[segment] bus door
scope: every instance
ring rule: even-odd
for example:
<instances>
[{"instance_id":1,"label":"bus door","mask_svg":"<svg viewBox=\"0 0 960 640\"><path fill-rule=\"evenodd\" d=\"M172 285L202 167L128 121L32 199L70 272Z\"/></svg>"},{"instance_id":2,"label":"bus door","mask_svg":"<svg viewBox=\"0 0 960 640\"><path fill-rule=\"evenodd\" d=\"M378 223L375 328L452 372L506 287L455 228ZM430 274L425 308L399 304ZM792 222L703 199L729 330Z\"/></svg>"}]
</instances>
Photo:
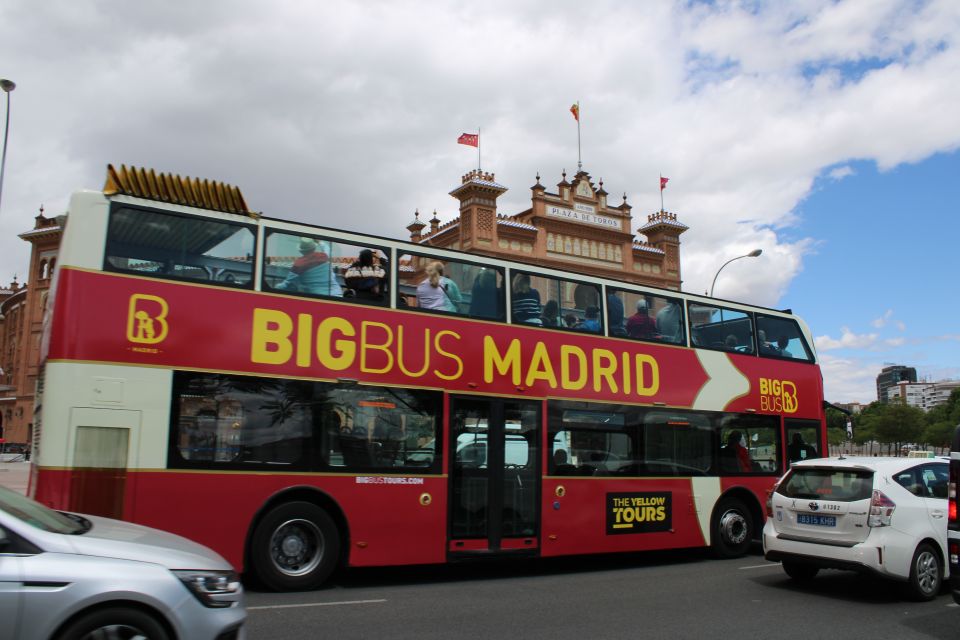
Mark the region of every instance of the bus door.
<instances>
[{"instance_id":1,"label":"bus door","mask_svg":"<svg viewBox=\"0 0 960 640\"><path fill-rule=\"evenodd\" d=\"M128 453L137 451L141 413L137 411L108 409L72 408L71 413L72 463L69 507L71 511L120 519L132 519L134 514L125 512L128 467L134 467L136 462Z\"/></svg>"},{"instance_id":2,"label":"bus door","mask_svg":"<svg viewBox=\"0 0 960 640\"><path fill-rule=\"evenodd\" d=\"M506 552L513 553L535 553L538 545L540 403L482 398L451 398L450 451L449 552L452 556Z\"/></svg>"}]
</instances>

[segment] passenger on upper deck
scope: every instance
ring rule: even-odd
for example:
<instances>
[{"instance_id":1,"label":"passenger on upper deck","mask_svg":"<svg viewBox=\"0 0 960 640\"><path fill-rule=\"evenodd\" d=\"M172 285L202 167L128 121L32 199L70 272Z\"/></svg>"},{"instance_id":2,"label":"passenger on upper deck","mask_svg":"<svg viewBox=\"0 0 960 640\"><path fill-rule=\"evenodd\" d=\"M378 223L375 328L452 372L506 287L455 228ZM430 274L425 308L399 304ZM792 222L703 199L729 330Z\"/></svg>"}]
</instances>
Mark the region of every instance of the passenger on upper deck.
<instances>
[{"instance_id":1,"label":"passenger on upper deck","mask_svg":"<svg viewBox=\"0 0 960 640\"><path fill-rule=\"evenodd\" d=\"M651 339L655 337L656 331L656 324L653 319L649 317L647 303L645 299L641 298L636 302L636 313L626 320L626 330L629 337L643 339Z\"/></svg>"},{"instance_id":2,"label":"passenger on upper deck","mask_svg":"<svg viewBox=\"0 0 960 640\"><path fill-rule=\"evenodd\" d=\"M380 264L375 264L373 251L369 249L364 249L359 254L358 260L352 263L344 274L345 282L348 288L352 290L354 296L361 299L376 300L382 300L385 289L386 272Z\"/></svg>"},{"instance_id":3,"label":"passenger on upper deck","mask_svg":"<svg viewBox=\"0 0 960 640\"><path fill-rule=\"evenodd\" d=\"M624 317L625 315L623 303L619 296L611 292L607 296L607 318L610 335L617 336L622 336L626 335L626 331L624 327Z\"/></svg>"},{"instance_id":4,"label":"passenger on upper deck","mask_svg":"<svg viewBox=\"0 0 960 640\"><path fill-rule=\"evenodd\" d=\"M426 271L426 278L417 286L417 304L419 308L442 310L450 312L458 312L462 297L459 288L453 280L444 276L444 264L438 261L427 264Z\"/></svg>"},{"instance_id":5,"label":"passenger on upper deck","mask_svg":"<svg viewBox=\"0 0 960 640\"><path fill-rule=\"evenodd\" d=\"M542 326L541 311L541 300L539 292L531 287L530 275L519 273L513 278L511 311L513 322Z\"/></svg>"},{"instance_id":6,"label":"passenger on upper deck","mask_svg":"<svg viewBox=\"0 0 960 640\"><path fill-rule=\"evenodd\" d=\"M556 327L559 325L559 306L556 300L550 299L545 304L542 311L541 318L543 326Z\"/></svg>"},{"instance_id":7,"label":"passenger on upper deck","mask_svg":"<svg viewBox=\"0 0 960 640\"><path fill-rule=\"evenodd\" d=\"M502 318L501 302L502 298L500 289L497 285L497 273L492 269L484 268L478 273L472 286L469 312L471 317L498 319Z\"/></svg>"},{"instance_id":8,"label":"passenger on upper deck","mask_svg":"<svg viewBox=\"0 0 960 640\"><path fill-rule=\"evenodd\" d=\"M299 244L300 257L295 260L289 273L283 281L275 285L275 289L333 296L342 296L342 288L338 282L331 266L328 253L318 250L317 242L310 238L302 238Z\"/></svg>"},{"instance_id":9,"label":"passenger on upper deck","mask_svg":"<svg viewBox=\"0 0 960 640\"><path fill-rule=\"evenodd\" d=\"M789 340L786 336L782 335L777 339L777 347L779 350L781 356L789 358L793 357L791 352L787 348L789 344Z\"/></svg>"},{"instance_id":10,"label":"passenger on upper deck","mask_svg":"<svg viewBox=\"0 0 960 640\"><path fill-rule=\"evenodd\" d=\"M579 324L577 328L584 331L599 333L600 329L599 311L598 307L590 305L585 309L584 320Z\"/></svg>"},{"instance_id":11,"label":"passenger on upper deck","mask_svg":"<svg viewBox=\"0 0 960 640\"><path fill-rule=\"evenodd\" d=\"M681 321L682 317L680 308L677 304L668 301L663 308L658 311L656 318L656 322L657 332L662 336L665 341L675 343L681 343L683 335L681 325Z\"/></svg>"}]
</instances>

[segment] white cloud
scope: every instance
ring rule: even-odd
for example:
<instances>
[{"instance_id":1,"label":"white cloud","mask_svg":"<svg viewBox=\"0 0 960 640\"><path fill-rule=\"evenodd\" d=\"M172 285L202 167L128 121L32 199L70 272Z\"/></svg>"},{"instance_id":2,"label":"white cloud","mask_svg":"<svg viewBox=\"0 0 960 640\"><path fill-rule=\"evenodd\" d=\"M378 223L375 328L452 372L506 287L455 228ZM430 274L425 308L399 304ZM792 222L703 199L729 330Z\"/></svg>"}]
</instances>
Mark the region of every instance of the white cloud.
<instances>
[{"instance_id":1,"label":"white cloud","mask_svg":"<svg viewBox=\"0 0 960 640\"><path fill-rule=\"evenodd\" d=\"M884 314L884 315L879 318L874 319L871 323L873 327L878 328L882 328L886 326L890 319L893 315L893 309L888 309Z\"/></svg>"},{"instance_id":2,"label":"white cloud","mask_svg":"<svg viewBox=\"0 0 960 640\"><path fill-rule=\"evenodd\" d=\"M829 171L828 176L831 179L837 181L841 180L844 178L855 174L854 170L850 165L845 165L840 167L835 168Z\"/></svg>"},{"instance_id":3,"label":"white cloud","mask_svg":"<svg viewBox=\"0 0 960 640\"><path fill-rule=\"evenodd\" d=\"M847 327L841 327L842 335L838 340L825 335L815 337L815 344L819 352L841 349L868 349L872 347L877 343L878 333L862 334L857 334L853 332Z\"/></svg>"}]
</instances>

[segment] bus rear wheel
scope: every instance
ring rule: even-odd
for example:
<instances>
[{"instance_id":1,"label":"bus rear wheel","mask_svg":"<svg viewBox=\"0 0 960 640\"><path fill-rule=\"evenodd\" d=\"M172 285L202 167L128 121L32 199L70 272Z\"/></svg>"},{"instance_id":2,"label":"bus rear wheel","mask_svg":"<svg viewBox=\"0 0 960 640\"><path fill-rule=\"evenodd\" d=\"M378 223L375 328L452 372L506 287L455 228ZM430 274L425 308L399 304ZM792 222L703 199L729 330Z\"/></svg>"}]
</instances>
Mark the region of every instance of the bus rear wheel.
<instances>
[{"instance_id":1,"label":"bus rear wheel","mask_svg":"<svg viewBox=\"0 0 960 640\"><path fill-rule=\"evenodd\" d=\"M737 498L724 498L717 504L712 521L712 538L711 543L715 554L722 558L730 558L742 556L747 553L753 540L755 527L752 515L744 503Z\"/></svg>"},{"instance_id":2,"label":"bus rear wheel","mask_svg":"<svg viewBox=\"0 0 960 640\"><path fill-rule=\"evenodd\" d=\"M251 561L256 576L267 588L278 591L293 591L314 589L323 584L336 568L340 553L340 536L336 525L324 509L310 502L290 502L278 506L267 513L256 527L252 540Z\"/></svg>"}]
</instances>

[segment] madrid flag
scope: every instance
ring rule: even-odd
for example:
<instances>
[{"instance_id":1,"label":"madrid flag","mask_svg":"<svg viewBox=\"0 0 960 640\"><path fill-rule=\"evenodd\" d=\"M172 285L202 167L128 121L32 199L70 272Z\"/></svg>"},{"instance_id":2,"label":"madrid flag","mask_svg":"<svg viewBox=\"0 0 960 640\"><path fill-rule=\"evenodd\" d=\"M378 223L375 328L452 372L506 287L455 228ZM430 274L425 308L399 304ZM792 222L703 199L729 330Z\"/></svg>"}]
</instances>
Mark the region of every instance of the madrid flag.
<instances>
[{"instance_id":1,"label":"madrid flag","mask_svg":"<svg viewBox=\"0 0 960 640\"><path fill-rule=\"evenodd\" d=\"M479 143L479 134L475 134L463 133L458 139L458 143L461 144L476 147L478 147Z\"/></svg>"}]
</instances>

